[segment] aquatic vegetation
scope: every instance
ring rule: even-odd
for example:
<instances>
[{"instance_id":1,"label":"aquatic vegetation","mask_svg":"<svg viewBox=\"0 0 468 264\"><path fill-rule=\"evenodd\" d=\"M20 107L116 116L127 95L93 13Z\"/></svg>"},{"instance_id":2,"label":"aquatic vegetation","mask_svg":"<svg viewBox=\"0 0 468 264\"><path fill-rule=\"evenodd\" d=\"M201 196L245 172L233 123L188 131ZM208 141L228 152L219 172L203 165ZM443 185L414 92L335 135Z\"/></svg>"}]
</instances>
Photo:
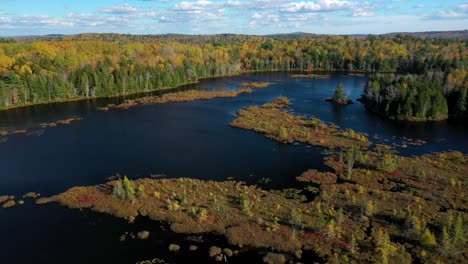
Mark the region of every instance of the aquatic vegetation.
<instances>
[{"instance_id":1,"label":"aquatic vegetation","mask_svg":"<svg viewBox=\"0 0 468 264\"><path fill-rule=\"evenodd\" d=\"M4 195L0 196L0 204L1 204L5 202L10 199L10 196L8 195Z\"/></svg>"},{"instance_id":2,"label":"aquatic vegetation","mask_svg":"<svg viewBox=\"0 0 468 264\"><path fill-rule=\"evenodd\" d=\"M28 198L35 199L39 197L40 197L40 193L33 192L29 192L25 194L21 197L26 198Z\"/></svg>"},{"instance_id":3,"label":"aquatic vegetation","mask_svg":"<svg viewBox=\"0 0 468 264\"><path fill-rule=\"evenodd\" d=\"M281 264L286 263L286 257L282 254L275 253L269 252L263 258L264 263L271 264Z\"/></svg>"},{"instance_id":4,"label":"aquatic vegetation","mask_svg":"<svg viewBox=\"0 0 468 264\"><path fill-rule=\"evenodd\" d=\"M241 87L252 88L265 88L275 83L269 82L243 82L239 84Z\"/></svg>"},{"instance_id":5,"label":"aquatic vegetation","mask_svg":"<svg viewBox=\"0 0 468 264\"><path fill-rule=\"evenodd\" d=\"M302 175L295 178L299 181L304 182L311 182L317 184L332 184L336 182L337 178L337 177L334 173L328 172L320 172L314 169L310 169L302 174Z\"/></svg>"},{"instance_id":6,"label":"aquatic vegetation","mask_svg":"<svg viewBox=\"0 0 468 264\"><path fill-rule=\"evenodd\" d=\"M304 78L321 79L330 79L331 77L331 75L327 74L318 74L310 73L308 74L293 74L289 76L292 78Z\"/></svg>"},{"instance_id":7,"label":"aquatic vegetation","mask_svg":"<svg viewBox=\"0 0 468 264\"><path fill-rule=\"evenodd\" d=\"M136 262L136 264L163 264L168 263L164 260L159 258L154 258L152 259L144 260Z\"/></svg>"},{"instance_id":8,"label":"aquatic vegetation","mask_svg":"<svg viewBox=\"0 0 468 264\"><path fill-rule=\"evenodd\" d=\"M416 259L447 262L459 262L466 257L467 199L464 188L468 182L464 174L468 167L468 157L458 152L448 152L412 157L393 156L398 162L398 169L388 172L380 170L375 164L379 162L379 152L368 152L366 159L356 158L352 177L348 177L345 161L339 159L339 153L335 152L324 160L335 172L321 173L314 171L305 174L303 178L320 185L319 192L311 202L297 189L267 191L235 181L218 182L189 179L139 179L134 181L134 186L145 186L141 189L146 195L136 195L133 201L112 197L113 190L118 180L95 186L73 188L61 194L48 198L46 202L57 202L71 208L86 208L128 219L147 215L151 220L168 222L172 230L181 233L197 233L212 232L225 235L229 243L233 245L267 249L272 248L289 258L294 258L296 250L310 251L333 262L335 254L351 262L410 263ZM425 178L421 180L414 168L427 172ZM186 190L187 202L182 204L184 190Z\"/></svg>"},{"instance_id":9,"label":"aquatic vegetation","mask_svg":"<svg viewBox=\"0 0 468 264\"><path fill-rule=\"evenodd\" d=\"M132 202L126 199L117 199L112 195L114 187L118 181L113 181L96 186L72 188L61 194L49 198L37 203L50 202L58 202L63 205L72 208L89 208L96 211L108 213L119 217L128 219L139 216L147 216L152 220L169 222L172 230L182 233L192 233L215 232L219 234L225 234L231 244L265 248L273 247L283 252L292 254L305 245L317 245L302 235L300 231L319 230L315 215L310 211L311 206L303 200L289 199L281 195L259 189L254 186L248 186L232 181L221 182L203 181L191 179L139 179L134 181L134 185L143 185L146 196L136 196ZM190 203L186 205L181 204L177 194L181 192L186 187ZM335 241L321 241L328 245L324 252L330 252ZM213 210L208 208L216 208L216 200L221 201L225 210ZM167 204L166 200L178 205L177 210ZM153 196L154 192L160 192L160 199ZM256 221L260 217L262 221Z\"/></svg>"},{"instance_id":10,"label":"aquatic vegetation","mask_svg":"<svg viewBox=\"0 0 468 264\"><path fill-rule=\"evenodd\" d=\"M55 127L58 125L68 125L72 123L84 119L80 117L72 117L70 118L64 119L51 122L47 123L41 123L40 122L39 127L28 128L28 130L23 129L17 130L12 131L0 130L0 136L5 136L17 134L24 134L29 136L32 135L40 135L42 134L44 129L47 128ZM3 143L7 141L7 138L0 138L0 143Z\"/></svg>"},{"instance_id":11,"label":"aquatic vegetation","mask_svg":"<svg viewBox=\"0 0 468 264\"><path fill-rule=\"evenodd\" d=\"M153 178L161 178L168 177L164 174L160 173L161 174L151 174L150 177Z\"/></svg>"},{"instance_id":12,"label":"aquatic vegetation","mask_svg":"<svg viewBox=\"0 0 468 264\"><path fill-rule=\"evenodd\" d=\"M275 99L270 103L267 103L261 106L264 108L285 108L291 105L289 98L285 97L279 97Z\"/></svg>"},{"instance_id":13,"label":"aquatic vegetation","mask_svg":"<svg viewBox=\"0 0 468 264\"><path fill-rule=\"evenodd\" d=\"M306 143L311 145L332 148L349 148L353 146L358 146L366 149L370 144L366 135L355 131L352 136L343 136L343 131L340 131L338 127L332 124L326 126L323 121L315 118L308 118L301 116L296 116L289 112L281 109L291 104L286 98L278 98L271 103L261 106L263 107L253 106L242 109L237 112L237 118L230 123L231 126L255 131L266 135L268 137L283 142L291 143L295 141Z\"/></svg>"},{"instance_id":14,"label":"aquatic vegetation","mask_svg":"<svg viewBox=\"0 0 468 264\"><path fill-rule=\"evenodd\" d=\"M321 189L317 192L315 186L307 186L317 195L311 203L318 221L315 232L305 230L303 236L314 241L333 240L340 239L339 246L350 254L341 255L333 253L328 261L347 262L357 258L361 261L368 260L381 263L410 263L415 259L434 262L455 263L468 258L466 231L468 224L468 198L464 190L468 183L465 173L468 169L468 155L455 151L430 154L414 157L403 157L396 154L390 146L376 144L374 150L363 151L364 147L357 142L368 142L367 137L352 130L346 130L333 134L337 137L352 140L348 145L342 144L339 151L327 151L324 163L335 172L320 172L316 170L310 170L296 178L300 181L318 184ZM273 139L284 142L301 141L299 137L292 136L290 131L300 124L304 130L308 127L301 124L305 119L275 108L252 107L239 111L239 116L232 125L260 132ZM273 133L277 126L288 133ZM324 250L324 246L312 248L316 253ZM318 120L314 120L313 127L323 127ZM358 229L350 229L349 223L354 223ZM320 146L329 146L326 144L314 144ZM276 193L289 193L284 190ZM453 220L456 213L457 221Z\"/></svg>"},{"instance_id":15,"label":"aquatic vegetation","mask_svg":"<svg viewBox=\"0 0 468 264\"><path fill-rule=\"evenodd\" d=\"M310 170L296 178L304 183L304 187L267 191L235 181L215 182L184 178L174 179L138 179L133 182L125 178L95 186L75 187L53 197L38 199L37 203L57 202L70 208L88 208L132 221L138 216L146 216L155 221L165 221L173 231L186 234L213 233L224 235L229 243L235 246L272 251L266 261L278 258L285 261L298 260L303 253L311 253L331 263L369 263L411 263L415 261L451 263L463 262L467 257L468 196L464 193L467 185L468 155L455 151L408 157L398 156L390 146L376 144L372 150L366 135L350 130L341 130L333 124L326 125L319 119L296 116L285 109L291 103L287 99L281 98L261 107L253 106L239 111L239 116L231 125L257 131L273 139L284 142L297 141L328 148L323 162L332 170L327 172ZM225 256L221 249L213 257L220 258ZM313 197L308 199L304 190L313 193Z\"/></svg>"},{"instance_id":16,"label":"aquatic vegetation","mask_svg":"<svg viewBox=\"0 0 468 264\"><path fill-rule=\"evenodd\" d=\"M40 126L41 128L54 127L58 125L58 124L65 125L71 124L73 122L78 121L83 119L79 117L72 117L70 118L61 120L53 121L55 122L45 123L41 123Z\"/></svg>"},{"instance_id":17,"label":"aquatic vegetation","mask_svg":"<svg viewBox=\"0 0 468 264\"><path fill-rule=\"evenodd\" d=\"M8 208L13 207L17 204L16 203L14 200L10 200L6 201L5 203L3 203L2 207L4 208Z\"/></svg>"},{"instance_id":18,"label":"aquatic vegetation","mask_svg":"<svg viewBox=\"0 0 468 264\"><path fill-rule=\"evenodd\" d=\"M128 100L118 105L110 104L107 106L99 109L106 111L110 109L127 109L134 106L144 104L161 104L171 102L185 102L197 100L207 100L215 98L232 98L244 93L251 93L253 89L244 87L236 90L230 91L215 91L193 90L183 91L172 93L168 93L161 96L148 96L139 98L132 100Z\"/></svg>"}]
</instances>

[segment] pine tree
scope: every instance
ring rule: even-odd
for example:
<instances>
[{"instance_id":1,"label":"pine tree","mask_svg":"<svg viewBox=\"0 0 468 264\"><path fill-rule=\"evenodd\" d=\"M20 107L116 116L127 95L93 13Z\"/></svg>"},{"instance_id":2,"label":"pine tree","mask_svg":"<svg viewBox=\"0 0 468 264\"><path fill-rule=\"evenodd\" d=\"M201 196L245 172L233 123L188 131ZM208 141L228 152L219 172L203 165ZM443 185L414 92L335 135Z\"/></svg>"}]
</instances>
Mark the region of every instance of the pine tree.
<instances>
[{"instance_id":1,"label":"pine tree","mask_svg":"<svg viewBox=\"0 0 468 264\"><path fill-rule=\"evenodd\" d=\"M280 127L278 135L280 139L280 140L284 141L288 141L289 137L289 135L286 127Z\"/></svg>"},{"instance_id":2,"label":"pine tree","mask_svg":"<svg viewBox=\"0 0 468 264\"><path fill-rule=\"evenodd\" d=\"M393 245L388 234L384 231L380 229L375 231L375 227L372 231L372 235L375 247L376 252L379 253L379 254L381 258L380 263L385 264L389 263L389 259L395 252L397 248Z\"/></svg>"},{"instance_id":3,"label":"pine tree","mask_svg":"<svg viewBox=\"0 0 468 264\"><path fill-rule=\"evenodd\" d=\"M90 88L89 80L87 74L83 72L80 79L80 87L79 85L80 92L82 95L88 97L89 95L89 86Z\"/></svg>"},{"instance_id":4,"label":"pine tree","mask_svg":"<svg viewBox=\"0 0 468 264\"><path fill-rule=\"evenodd\" d=\"M460 116L465 114L467 110L467 87L465 87L460 91L460 95L459 97L456 105L456 109L457 115L459 115Z\"/></svg>"},{"instance_id":5,"label":"pine tree","mask_svg":"<svg viewBox=\"0 0 468 264\"><path fill-rule=\"evenodd\" d=\"M125 193L125 198L130 200L134 199L135 193L135 188L133 182L128 179L127 176L125 176L122 183Z\"/></svg>"},{"instance_id":6,"label":"pine tree","mask_svg":"<svg viewBox=\"0 0 468 264\"><path fill-rule=\"evenodd\" d=\"M465 245L466 240L465 239L463 220L460 212L457 217L457 220L454 227L453 236L453 242L454 246L461 248L463 248Z\"/></svg>"},{"instance_id":7,"label":"pine tree","mask_svg":"<svg viewBox=\"0 0 468 264\"><path fill-rule=\"evenodd\" d=\"M439 249L440 252L445 255L449 255L451 251L452 247L451 238L450 240L449 233L446 227L443 227L442 234L442 238L441 245Z\"/></svg>"},{"instance_id":8,"label":"pine tree","mask_svg":"<svg viewBox=\"0 0 468 264\"><path fill-rule=\"evenodd\" d=\"M430 114L432 118L436 118L442 115L447 115L448 113L448 108L446 99L442 93L442 92L440 89L438 92L437 90L435 97L434 97L432 106L431 110L431 114Z\"/></svg>"},{"instance_id":9,"label":"pine tree","mask_svg":"<svg viewBox=\"0 0 468 264\"><path fill-rule=\"evenodd\" d=\"M421 240L421 245L427 248L433 247L437 245L436 239L434 234L433 234L427 227L422 235Z\"/></svg>"},{"instance_id":10,"label":"pine tree","mask_svg":"<svg viewBox=\"0 0 468 264\"><path fill-rule=\"evenodd\" d=\"M339 83L331 99L334 103L336 103L343 104L348 102L347 97L344 92L344 87L342 83Z\"/></svg>"},{"instance_id":11,"label":"pine tree","mask_svg":"<svg viewBox=\"0 0 468 264\"><path fill-rule=\"evenodd\" d=\"M334 219L331 219L328 223L326 227L326 234L328 238L335 238L336 236L336 227Z\"/></svg>"}]
</instances>

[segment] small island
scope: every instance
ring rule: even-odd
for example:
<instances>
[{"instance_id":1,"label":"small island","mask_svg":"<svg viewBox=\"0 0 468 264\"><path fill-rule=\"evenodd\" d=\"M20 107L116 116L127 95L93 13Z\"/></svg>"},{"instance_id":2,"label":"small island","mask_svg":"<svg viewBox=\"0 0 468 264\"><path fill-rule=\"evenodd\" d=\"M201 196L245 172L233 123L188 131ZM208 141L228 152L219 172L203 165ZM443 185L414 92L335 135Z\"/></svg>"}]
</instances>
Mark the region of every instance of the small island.
<instances>
[{"instance_id":1,"label":"small island","mask_svg":"<svg viewBox=\"0 0 468 264\"><path fill-rule=\"evenodd\" d=\"M330 102L334 104L343 105L353 104L352 100L348 99L345 93L344 92L344 87L342 83L339 83L332 97L328 99L325 100L328 102Z\"/></svg>"}]
</instances>

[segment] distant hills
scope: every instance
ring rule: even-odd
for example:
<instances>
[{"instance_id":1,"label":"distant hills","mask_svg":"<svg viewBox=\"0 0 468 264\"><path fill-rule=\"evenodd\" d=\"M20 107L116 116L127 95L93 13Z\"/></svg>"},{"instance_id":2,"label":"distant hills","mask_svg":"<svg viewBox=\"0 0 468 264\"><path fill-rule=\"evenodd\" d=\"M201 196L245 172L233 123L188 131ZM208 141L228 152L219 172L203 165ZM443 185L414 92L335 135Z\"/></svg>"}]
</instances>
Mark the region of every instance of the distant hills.
<instances>
[{"instance_id":1,"label":"distant hills","mask_svg":"<svg viewBox=\"0 0 468 264\"><path fill-rule=\"evenodd\" d=\"M3 37L4 41L32 42L35 41L51 41L74 40L79 40L83 41L90 40L117 41L131 41L152 42L156 41L167 42L175 41L185 43L233 43L242 40L260 38L278 38L282 39L287 38L315 37L318 38L330 36L345 36L353 38L366 38L371 35L376 36L392 37L399 36L407 36L424 38L445 39L453 39L468 40L468 30L457 30L455 31L438 31L416 32L397 32L382 34L344 34L340 35L324 34L318 34L303 32L279 33L280 34L260 35L230 34L196 35L176 34L133 35L129 34L103 33L85 33L73 35L54 34L30 36Z\"/></svg>"},{"instance_id":2,"label":"distant hills","mask_svg":"<svg viewBox=\"0 0 468 264\"><path fill-rule=\"evenodd\" d=\"M412 37L431 38L452 39L461 39L465 40L468 39L468 30L459 30L457 31L438 31L416 32L396 32L392 33L382 34L384 36L388 36L405 35L414 36ZM356 37L359 36L366 37L369 35L348 35Z\"/></svg>"},{"instance_id":3,"label":"distant hills","mask_svg":"<svg viewBox=\"0 0 468 264\"><path fill-rule=\"evenodd\" d=\"M464 40L468 39L468 30L459 30L455 31L438 31L416 32L397 32L382 34L342 34L339 36L345 36L357 38L365 38L369 36L369 35L393 37L399 35L426 38L454 39L460 39ZM270 36L296 36L301 35L308 36L306 35L313 36L331 36L328 34L317 34L302 32L293 32L291 33L277 34L267 35Z\"/></svg>"}]
</instances>

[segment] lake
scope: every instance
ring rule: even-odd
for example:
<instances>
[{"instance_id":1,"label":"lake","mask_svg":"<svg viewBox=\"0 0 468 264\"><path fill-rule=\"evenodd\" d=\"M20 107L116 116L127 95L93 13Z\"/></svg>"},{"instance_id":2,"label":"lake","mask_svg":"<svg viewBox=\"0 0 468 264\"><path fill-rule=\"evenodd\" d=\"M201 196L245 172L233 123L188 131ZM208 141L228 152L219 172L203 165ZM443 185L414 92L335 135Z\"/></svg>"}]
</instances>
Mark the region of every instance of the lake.
<instances>
[{"instance_id":1,"label":"lake","mask_svg":"<svg viewBox=\"0 0 468 264\"><path fill-rule=\"evenodd\" d=\"M230 127L229 123L235 118L236 111L246 106L263 104L281 96L290 97L294 113L313 116L340 126L369 134L372 141L375 134L380 142L400 142L403 137L427 141L426 145L399 150L402 155L417 155L436 151L453 150L468 152L468 143L465 139L465 131L468 127L464 122L451 120L431 123L409 123L386 120L366 110L357 100L368 78L359 76L334 75L329 79L289 78L290 73L276 72L265 72L222 78L204 80L197 84L184 86L176 89L232 90L238 88L240 83L246 81L266 81L275 83L267 88L254 90L252 94L242 94L234 98L219 98L210 100L137 106L126 110L97 111L98 107L121 102L125 98L106 98L27 107L0 112L0 129L14 130L27 129L29 134L8 135L5 142L0 144L0 194L10 194L18 197L29 191L39 192L44 196L49 196L78 185L92 185L106 182L108 177L116 174L127 175L131 178L148 177L152 174L163 174L169 177L185 177L221 181L230 178L256 185L263 178L271 178L271 183L261 184L262 188L286 188L299 186L294 177L311 168L326 170L322 162L322 149L299 145L278 143L253 132ZM27 199L26 204L6 210L0 208L0 254L3 263L134 263L140 260L157 257L169 262L208 261L207 244L202 244L198 252L190 252L186 249L193 241L185 240L186 236L172 233L165 225L140 218L130 226L126 221L88 211L69 210L53 204L37 206ZM349 98L356 102L352 105L338 106L325 102L339 83L343 83ZM149 241L134 240L122 242L118 239L125 231L136 232L147 229L153 232ZM65 125L43 129L38 128L40 123L68 118L76 115L84 119ZM186 247L181 253L168 252L167 247L172 242ZM259 259L258 254L251 253L233 260L240 262ZM225 245L225 241L215 236L205 236L212 244Z\"/></svg>"}]
</instances>

